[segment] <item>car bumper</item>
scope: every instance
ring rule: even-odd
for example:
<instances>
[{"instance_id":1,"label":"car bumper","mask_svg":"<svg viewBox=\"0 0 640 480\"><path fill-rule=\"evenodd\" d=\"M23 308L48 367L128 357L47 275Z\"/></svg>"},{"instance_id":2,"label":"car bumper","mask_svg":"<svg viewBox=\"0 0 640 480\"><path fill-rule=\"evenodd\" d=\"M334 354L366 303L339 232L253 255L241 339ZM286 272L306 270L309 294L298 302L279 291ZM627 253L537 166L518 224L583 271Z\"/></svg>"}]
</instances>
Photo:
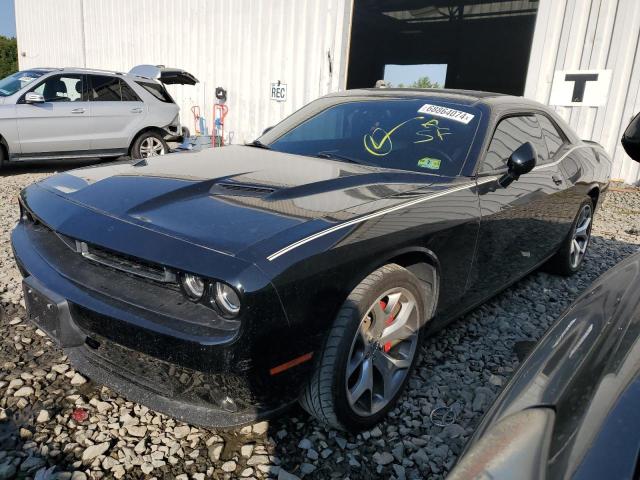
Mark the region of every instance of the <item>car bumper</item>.
<instances>
[{"instance_id":1,"label":"car bumper","mask_svg":"<svg viewBox=\"0 0 640 480\"><path fill-rule=\"evenodd\" d=\"M152 284L138 285L139 280L121 276L119 283L109 276L121 273L86 263L80 267L71 263L74 259L65 258L65 270L58 264L65 254L59 245L45 245L45 235L28 224L20 223L12 233L12 244L17 263L24 277L23 286L29 319L50 336L65 352L74 366L82 373L128 398L184 421L205 426L228 427L242 425L272 416L296 400L298 391L290 386L302 371L270 378L268 370L255 367L263 355L252 343L261 337L257 333L223 324L212 327L162 318L158 311L128 302L119 295L105 293L96 287L139 291L138 301L146 294L151 298L159 298ZM265 358L266 366L272 361Z\"/></svg>"}]
</instances>

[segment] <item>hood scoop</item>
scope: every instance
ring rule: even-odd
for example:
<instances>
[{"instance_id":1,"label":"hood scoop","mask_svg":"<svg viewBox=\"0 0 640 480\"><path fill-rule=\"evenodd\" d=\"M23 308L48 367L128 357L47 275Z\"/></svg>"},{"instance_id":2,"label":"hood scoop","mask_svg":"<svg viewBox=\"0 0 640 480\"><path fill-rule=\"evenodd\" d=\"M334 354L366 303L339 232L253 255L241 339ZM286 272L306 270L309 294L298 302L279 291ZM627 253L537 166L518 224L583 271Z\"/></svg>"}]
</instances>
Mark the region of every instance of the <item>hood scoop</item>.
<instances>
[{"instance_id":1,"label":"hood scoop","mask_svg":"<svg viewBox=\"0 0 640 480\"><path fill-rule=\"evenodd\" d=\"M210 190L210 194L215 195L237 196L248 197L263 198L275 192L275 188L257 185L246 184L230 182L220 182L213 185Z\"/></svg>"}]
</instances>

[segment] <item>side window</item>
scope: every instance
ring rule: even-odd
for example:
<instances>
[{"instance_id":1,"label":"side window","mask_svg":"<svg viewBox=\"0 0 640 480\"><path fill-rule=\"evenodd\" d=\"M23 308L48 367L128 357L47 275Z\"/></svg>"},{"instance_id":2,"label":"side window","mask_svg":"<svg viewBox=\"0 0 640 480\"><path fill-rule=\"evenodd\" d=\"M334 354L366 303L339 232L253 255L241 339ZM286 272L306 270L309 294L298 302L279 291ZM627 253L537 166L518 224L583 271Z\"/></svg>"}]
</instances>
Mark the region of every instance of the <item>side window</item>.
<instances>
[{"instance_id":1,"label":"side window","mask_svg":"<svg viewBox=\"0 0 640 480\"><path fill-rule=\"evenodd\" d=\"M43 95L45 102L60 102L83 101L83 76L80 74L73 74L63 75L55 75L48 78L30 91Z\"/></svg>"},{"instance_id":2,"label":"side window","mask_svg":"<svg viewBox=\"0 0 640 480\"><path fill-rule=\"evenodd\" d=\"M118 77L110 76L89 75L89 101L121 101L120 86L120 82Z\"/></svg>"},{"instance_id":3,"label":"side window","mask_svg":"<svg viewBox=\"0 0 640 480\"><path fill-rule=\"evenodd\" d=\"M157 99L165 103L174 103L171 97L163 86L159 84L138 81L137 84L143 88Z\"/></svg>"},{"instance_id":4,"label":"side window","mask_svg":"<svg viewBox=\"0 0 640 480\"><path fill-rule=\"evenodd\" d=\"M495 131L483 163L480 169L480 173L485 173L507 169L507 162L512 153L525 142L531 142L534 146L538 154L538 164L546 163L548 156L548 152L542 136L542 131L534 115L516 116L506 118L500 121Z\"/></svg>"},{"instance_id":5,"label":"side window","mask_svg":"<svg viewBox=\"0 0 640 480\"><path fill-rule=\"evenodd\" d=\"M543 132L545 141L549 152L549 158L552 159L565 142L565 138L563 134L559 132L556 126L551 122L549 118L544 115L537 114L536 116L539 122Z\"/></svg>"},{"instance_id":6,"label":"side window","mask_svg":"<svg viewBox=\"0 0 640 480\"><path fill-rule=\"evenodd\" d=\"M120 79L120 84L122 101L141 101L139 97L129 85L126 81Z\"/></svg>"}]
</instances>

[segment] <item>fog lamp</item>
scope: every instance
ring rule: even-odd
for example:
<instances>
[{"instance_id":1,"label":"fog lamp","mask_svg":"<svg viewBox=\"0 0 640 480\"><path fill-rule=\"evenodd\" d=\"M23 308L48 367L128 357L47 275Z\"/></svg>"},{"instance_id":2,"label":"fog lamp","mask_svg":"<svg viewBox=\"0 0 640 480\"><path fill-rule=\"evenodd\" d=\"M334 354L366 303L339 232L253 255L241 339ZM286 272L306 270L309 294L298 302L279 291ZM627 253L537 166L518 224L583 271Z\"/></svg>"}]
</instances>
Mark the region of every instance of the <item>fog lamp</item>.
<instances>
[{"instance_id":1,"label":"fog lamp","mask_svg":"<svg viewBox=\"0 0 640 480\"><path fill-rule=\"evenodd\" d=\"M240 310L240 300L236 291L230 286L221 282L216 282L214 288L214 295L213 295L215 302L222 312L228 316L233 317L237 315Z\"/></svg>"},{"instance_id":2,"label":"fog lamp","mask_svg":"<svg viewBox=\"0 0 640 480\"><path fill-rule=\"evenodd\" d=\"M195 275L189 274L183 274L181 282L183 288L188 297L194 300L200 300L204 293L205 287L205 283L203 279Z\"/></svg>"}]
</instances>

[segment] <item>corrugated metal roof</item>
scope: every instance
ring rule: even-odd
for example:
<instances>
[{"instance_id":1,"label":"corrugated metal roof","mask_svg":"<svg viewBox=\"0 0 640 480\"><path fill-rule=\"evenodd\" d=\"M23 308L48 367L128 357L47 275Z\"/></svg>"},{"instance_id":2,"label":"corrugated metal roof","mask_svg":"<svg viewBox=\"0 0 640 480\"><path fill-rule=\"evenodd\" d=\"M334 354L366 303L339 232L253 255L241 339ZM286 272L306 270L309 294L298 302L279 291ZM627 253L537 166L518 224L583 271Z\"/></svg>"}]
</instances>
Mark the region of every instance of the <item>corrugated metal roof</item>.
<instances>
[{"instance_id":1,"label":"corrugated metal roof","mask_svg":"<svg viewBox=\"0 0 640 480\"><path fill-rule=\"evenodd\" d=\"M564 2L552 0L540 0L540 4L529 66L525 95L544 103L549 102L554 71L578 69L589 70L610 68L613 72L613 78L606 105L602 107L555 107L558 112L576 131L583 138L600 142L614 159L612 178L621 179L629 183L640 183L640 165L629 158L622 149L619 141L625 128L635 113L640 112L640 2L636 0L568 0Z\"/></svg>"}]
</instances>

